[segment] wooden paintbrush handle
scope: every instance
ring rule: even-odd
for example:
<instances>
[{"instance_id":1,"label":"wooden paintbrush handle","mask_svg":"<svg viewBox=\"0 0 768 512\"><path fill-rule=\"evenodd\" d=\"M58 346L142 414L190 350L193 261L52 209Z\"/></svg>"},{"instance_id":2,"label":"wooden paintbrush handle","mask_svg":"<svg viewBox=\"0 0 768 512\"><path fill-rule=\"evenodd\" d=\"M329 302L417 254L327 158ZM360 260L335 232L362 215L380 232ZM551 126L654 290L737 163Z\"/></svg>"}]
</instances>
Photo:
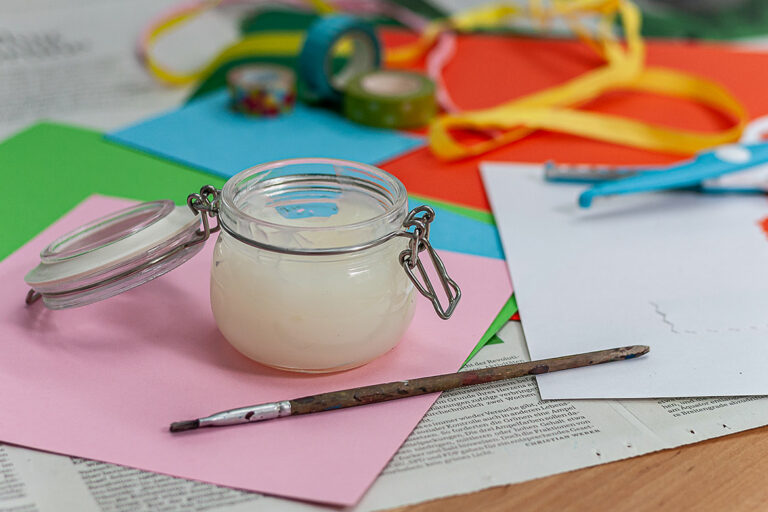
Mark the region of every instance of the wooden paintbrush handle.
<instances>
[{"instance_id":1,"label":"wooden paintbrush handle","mask_svg":"<svg viewBox=\"0 0 768 512\"><path fill-rule=\"evenodd\" d=\"M528 362L421 378L407 381L399 381L321 394L290 400L291 415L304 414L357 406L444 391L461 387L514 378L528 376L634 358L646 354L650 348L646 346L631 346Z\"/></svg>"}]
</instances>

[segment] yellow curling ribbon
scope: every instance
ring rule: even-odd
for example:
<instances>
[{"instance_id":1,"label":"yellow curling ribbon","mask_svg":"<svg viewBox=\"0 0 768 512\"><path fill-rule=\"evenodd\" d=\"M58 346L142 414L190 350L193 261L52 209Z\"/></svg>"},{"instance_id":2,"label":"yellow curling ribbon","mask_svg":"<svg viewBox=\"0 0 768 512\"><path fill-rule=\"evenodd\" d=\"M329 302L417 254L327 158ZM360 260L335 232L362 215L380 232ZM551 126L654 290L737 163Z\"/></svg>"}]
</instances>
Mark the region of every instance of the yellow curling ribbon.
<instances>
[{"instance_id":1,"label":"yellow curling ribbon","mask_svg":"<svg viewBox=\"0 0 768 512\"><path fill-rule=\"evenodd\" d=\"M559 85L487 109L444 115L432 121L429 131L430 146L435 154L442 159L453 160L479 155L520 139L539 129L561 132L644 149L682 154L690 154L712 146L738 140L747 120L746 110L729 92L713 81L671 69L645 67L645 46L640 34L640 12L630 0L552 0L547 10L540 0L530 0L528 13L543 24L559 16L566 21L575 35L606 62L603 66ZM736 122L731 128L715 133L691 131L661 126L620 116L577 110L580 106L610 91L620 89L654 93L701 103L734 118ZM183 85L208 75L227 62L241 57L264 56L296 56L300 50L304 37L303 31L262 32L248 36L225 49L208 65L187 73L171 71L158 63L150 53L161 34L219 4L223 0L207 0L164 19L152 27L144 39L143 57L150 72L163 81L172 84ZM386 50L385 63L397 67L410 64L425 55L445 31L468 31L498 27L510 18L521 15L521 8L511 5L493 4L460 13L428 24L415 42ZM453 130L470 130L490 134L490 139L466 145L453 137ZM304 0L319 13L333 12L334 7L322 0ZM600 15L597 32L589 31L581 22L582 17ZM623 42L612 34L617 16L621 20L624 36Z\"/></svg>"},{"instance_id":2,"label":"yellow curling ribbon","mask_svg":"<svg viewBox=\"0 0 768 512\"><path fill-rule=\"evenodd\" d=\"M280 32L270 33L264 32L257 35L241 40L236 43L225 48L214 60L202 67L186 73L172 71L159 64L153 59L146 59L148 69L155 77L164 82L173 85L184 85L195 82L201 78L209 75L224 64L235 59L257 56L281 56L290 57L296 55L301 48L304 38L303 33L289 32Z\"/></svg>"},{"instance_id":3,"label":"yellow curling ribbon","mask_svg":"<svg viewBox=\"0 0 768 512\"><path fill-rule=\"evenodd\" d=\"M402 66L410 64L424 55L435 43L438 37L445 31L454 30L469 31L497 27L507 18L520 15L521 10L517 6L507 5L498 5L494 4L468 10L457 14L446 20L440 20L429 23L425 28L417 41L386 50L385 59L386 64L390 66Z\"/></svg>"},{"instance_id":4,"label":"yellow curling ribbon","mask_svg":"<svg viewBox=\"0 0 768 512\"><path fill-rule=\"evenodd\" d=\"M574 31L583 40L598 50L606 65L559 85L492 108L442 116L431 123L429 133L430 147L439 158L453 160L479 155L520 139L539 129L561 132L651 150L682 154L691 154L709 147L738 140L747 122L747 113L741 104L721 86L710 80L674 70L661 68L645 68L645 48L640 34L640 15L636 6L627 0L573 0L565 2L556 0L547 17L558 15L572 22L574 17L596 12L602 15L597 41L577 23L573 23ZM701 103L733 117L736 121L734 127L715 133L682 130L657 125L619 116L583 111L575 108L616 88L661 94ZM509 130L501 133L493 133L490 139L478 143L464 144L454 137L450 130L472 130L486 133L490 130ZM620 16L625 34L625 45L611 36L611 28L616 15ZM479 18L485 24L492 16ZM500 12L499 17L507 17L509 13Z\"/></svg>"},{"instance_id":5,"label":"yellow curling ribbon","mask_svg":"<svg viewBox=\"0 0 768 512\"><path fill-rule=\"evenodd\" d=\"M336 12L336 8L330 4L322 0L306 0L309 4L313 6L316 11L321 14L330 14Z\"/></svg>"},{"instance_id":6,"label":"yellow curling ribbon","mask_svg":"<svg viewBox=\"0 0 768 512\"><path fill-rule=\"evenodd\" d=\"M298 31L286 31L264 32L248 36L224 49L214 60L195 70L183 72L171 70L156 59L152 51L158 40L169 31L224 3L223 0L204 0L199 3L182 8L152 25L144 37L140 49L141 57L149 72L159 80L168 84L177 86L190 84L210 74L224 64L238 58L258 56L284 56L289 57L297 55L303 43L305 33ZM335 12L335 8L323 0L305 0L313 9L322 14Z\"/></svg>"}]
</instances>

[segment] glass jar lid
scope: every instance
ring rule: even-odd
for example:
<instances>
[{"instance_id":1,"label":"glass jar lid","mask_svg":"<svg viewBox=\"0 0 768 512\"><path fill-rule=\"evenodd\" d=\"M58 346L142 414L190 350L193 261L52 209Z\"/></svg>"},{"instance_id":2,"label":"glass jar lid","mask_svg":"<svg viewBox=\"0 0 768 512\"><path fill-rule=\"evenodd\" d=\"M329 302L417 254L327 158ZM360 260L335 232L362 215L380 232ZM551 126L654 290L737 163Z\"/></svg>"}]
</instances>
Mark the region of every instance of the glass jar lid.
<instances>
[{"instance_id":1,"label":"glass jar lid","mask_svg":"<svg viewBox=\"0 0 768 512\"><path fill-rule=\"evenodd\" d=\"M279 253L312 255L345 253L362 249L395 236L403 230L403 223L408 213L406 188L397 178L378 168L360 163L328 158L300 158L266 163L242 171L227 181L221 192L218 207L218 221L222 229L235 238L247 244Z\"/></svg>"},{"instance_id":2,"label":"glass jar lid","mask_svg":"<svg viewBox=\"0 0 768 512\"><path fill-rule=\"evenodd\" d=\"M188 208L174 205L172 201L163 200L144 203L126 208L95 220L60 237L48 245L40 254L41 262L25 276L25 281L32 288L26 302L41 298L48 308L61 309L86 305L115 295L147 282L166 273L188 260L202 248L199 217Z\"/></svg>"}]
</instances>

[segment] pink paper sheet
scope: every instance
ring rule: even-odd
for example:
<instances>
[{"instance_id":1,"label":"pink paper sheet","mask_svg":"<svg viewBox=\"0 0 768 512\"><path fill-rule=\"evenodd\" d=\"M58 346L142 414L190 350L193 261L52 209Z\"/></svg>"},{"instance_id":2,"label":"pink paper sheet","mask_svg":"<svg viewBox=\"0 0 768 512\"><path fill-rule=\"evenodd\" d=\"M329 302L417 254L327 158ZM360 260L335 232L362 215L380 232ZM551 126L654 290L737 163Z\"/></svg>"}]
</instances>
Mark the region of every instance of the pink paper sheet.
<instances>
[{"instance_id":1,"label":"pink paper sheet","mask_svg":"<svg viewBox=\"0 0 768 512\"><path fill-rule=\"evenodd\" d=\"M93 196L0 264L0 280L4 288L0 304L0 441L249 490L312 501L344 505L356 503L434 401L434 395L263 423L170 435L167 429L171 421L193 418L229 408L388 381L456 371L512 291L504 261L448 252L441 253L447 267L464 292L461 302L451 321L439 321L427 299L419 298L415 320L398 348L362 368L331 375L309 376L273 371L250 361L231 348L217 330L209 306L209 266L212 243L189 262L160 279L103 302L74 310L49 311L40 304L24 306L24 274L37 263L40 250L53 238L89 220L124 206L126 201Z\"/></svg>"}]
</instances>

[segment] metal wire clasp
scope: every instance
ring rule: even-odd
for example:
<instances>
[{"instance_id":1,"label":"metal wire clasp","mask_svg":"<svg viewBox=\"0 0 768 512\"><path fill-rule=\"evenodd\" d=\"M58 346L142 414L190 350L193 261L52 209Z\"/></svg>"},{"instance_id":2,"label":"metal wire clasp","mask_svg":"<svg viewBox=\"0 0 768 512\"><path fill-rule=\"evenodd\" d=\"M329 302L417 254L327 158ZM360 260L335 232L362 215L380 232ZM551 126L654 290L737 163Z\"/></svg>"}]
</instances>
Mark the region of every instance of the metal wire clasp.
<instances>
[{"instance_id":1,"label":"metal wire clasp","mask_svg":"<svg viewBox=\"0 0 768 512\"><path fill-rule=\"evenodd\" d=\"M198 230L199 239L187 244L188 245L194 245L205 242L209 238L211 234L220 230L220 225L218 221L219 201L221 191L210 185L206 185L201 188L200 192L188 195L187 200L187 204L195 215L201 214L202 222L203 225L202 230ZM217 225L211 229L209 219L213 217L217 217Z\"/></svg>"},{"instance_id":2,"label":"metal wire clasp","mask_svg":"<svg viewBox=\"0 0 768 512\"><path fill-rule=\"evenodd\" d=\"M208 239L211 234L223 229L238 240L252 246L267 250L289 254L343 254L363 250L377 246L397 236L409 237L409 248L400 253L399 261L409 278L420 293L431 301L436 312L441 319L448 319L452 315L461 297L461 291L457 283L450 278L444 265L429 241L430 224L435 218L435 211L428 206L420 206L410 211L403 222L404 231L391 233L361 246L327 249L309 249L293 250L262 244L244 237L224 225L218 217L220 195L221 191L210 185L205 185L198 194L190 194L187 199L187 204L195 214L201 213L203 226L199 233L200 237L193 243L201 243ZM443 307L420 256L425 250L428 254L448 301L447 309ZM209 217L217 217L217 225L211 228L209 224ZM419 278L413 270L418 269Z\"/></svg>"},{"instance_id":3,"label":"metal wire clasp","mask_svg":"<svg viewBox=\"0 0 768 512\"><path fill-rule=\"evenodd\" d=\"M404 221L403 225L406 230L402 235L410 238L409 248L400 253L399 258L401 265L414 285L420 293L431 301L436 312L441 319L448 319L453 313L461 297L461 291L457 283L450 278L444 265L429 241L429 234L430 224L435 218L435 211L428 206L420 206L411 210ZM444 309L419 255L419 254L427 250L437 276L448 299L448 307ZM414 271L417 267L421 278L421 282Z\"/></svg>"}]
</instances>

